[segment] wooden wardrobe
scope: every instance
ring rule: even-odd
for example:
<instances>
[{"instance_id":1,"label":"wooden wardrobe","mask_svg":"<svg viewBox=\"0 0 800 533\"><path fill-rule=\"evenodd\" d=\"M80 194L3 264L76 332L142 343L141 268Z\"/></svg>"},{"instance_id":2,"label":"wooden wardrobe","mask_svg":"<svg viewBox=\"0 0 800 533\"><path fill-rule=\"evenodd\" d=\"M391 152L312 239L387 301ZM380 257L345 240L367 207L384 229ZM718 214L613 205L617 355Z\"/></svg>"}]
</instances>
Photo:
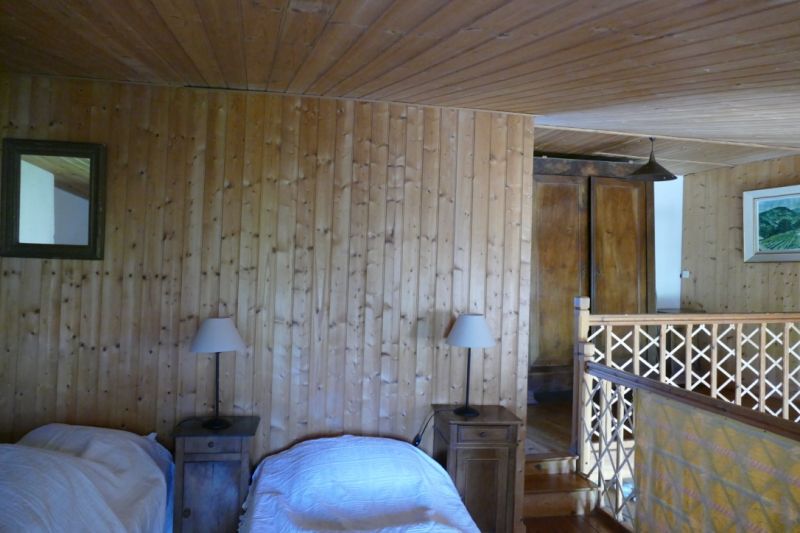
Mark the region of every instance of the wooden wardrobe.
<instances>
[{"instance_id":1,"label":"wooden wardrobe","mask_svg":"<svg viewBox=\"0 0 800 533\"><path fill-rule=\"evenodd\" d=\"M534 232L532 256L530 362L531 369L560 367L562 373L570 375L573 355L573 300L575 296L590 295L592 313L646 313L655 311L655 282L652 184L622 179L641 165L622 162L536 157L534 165Z\"/></svg>"}]
</instances>

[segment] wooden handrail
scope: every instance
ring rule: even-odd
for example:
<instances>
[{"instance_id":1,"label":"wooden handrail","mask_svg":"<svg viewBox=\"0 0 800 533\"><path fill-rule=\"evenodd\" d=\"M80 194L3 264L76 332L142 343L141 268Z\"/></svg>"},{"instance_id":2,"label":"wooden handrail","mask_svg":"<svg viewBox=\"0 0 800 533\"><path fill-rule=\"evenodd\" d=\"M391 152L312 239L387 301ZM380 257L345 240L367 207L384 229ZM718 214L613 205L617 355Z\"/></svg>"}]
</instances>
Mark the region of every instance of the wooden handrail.
<instances>
[{"instance_id":1,"label":"wooden handrail","mask_svg":"<svg viewBox=\"0 0 800 533\"><path fill-rule=\"evenodd\" d=\"M591 314L588 319L589 325L621 325L625 326L642 325L660 325L664 324L679 325L696 324L700 323L709 324L765 323L800 322L800 313L763 313L759 314L648 314L600 315Z\"/></svg>"},{"instance_id":2,"label":"wooden handrail","mask_svg":"<svg viewBox=\"0 0 800 533\"><path fill-rule=\"evenodd\" d=\"M757 428L789 438L796 441L800 441L800 424L795 423L716 399L704 395L661 383L651 379L638 376L594 362L585 362L585 371L594 376L633 389L646 390L685 404L736 420Z\"/></svg>"}]
</instances>

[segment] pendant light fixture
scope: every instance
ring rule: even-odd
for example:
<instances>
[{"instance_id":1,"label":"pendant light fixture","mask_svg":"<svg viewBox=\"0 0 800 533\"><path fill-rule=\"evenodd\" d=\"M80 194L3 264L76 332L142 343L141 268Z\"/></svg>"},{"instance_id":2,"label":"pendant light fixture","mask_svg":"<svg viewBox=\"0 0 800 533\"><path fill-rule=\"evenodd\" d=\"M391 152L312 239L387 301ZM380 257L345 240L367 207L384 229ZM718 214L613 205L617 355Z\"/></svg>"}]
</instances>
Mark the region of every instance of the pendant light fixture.
<instances>
[{"instance_id":1,"label":"pendant light fixture","mask_svg":"<svg viewBox=\"0 0 800 533\"><path fill-rule=\"evenodd\" d=\"M657 162L654 156L654 137L650 137L651 145L651 151L649 161L644 165L629 175L627 179L638 181L652 182L663 181L668 181L677 179L677 177Z\"/></svg>"}]
</instances>

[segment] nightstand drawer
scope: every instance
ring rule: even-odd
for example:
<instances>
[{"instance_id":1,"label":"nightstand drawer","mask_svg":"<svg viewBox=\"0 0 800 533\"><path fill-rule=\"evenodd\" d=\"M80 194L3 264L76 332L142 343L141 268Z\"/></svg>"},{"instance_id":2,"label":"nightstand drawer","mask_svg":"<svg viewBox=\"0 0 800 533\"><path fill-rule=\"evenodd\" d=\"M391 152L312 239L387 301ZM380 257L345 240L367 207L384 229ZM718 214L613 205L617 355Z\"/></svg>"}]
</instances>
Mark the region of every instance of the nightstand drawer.
<instances>
[{"instance_id":1,"label":"nightstand drawer","mask_svg":"<svg viewBox=\"0 0 800 533\"><path fill-rule=\"evenodd\" d=\"M189 438L185 439L184 448L185 453L237 453L241 451L242 438L233 437L197 437L195 438Z\"/></svg>"},{"instance_id":2,"label":"nightstand drawer","mask_svg":"<svg viewBox=\"0 0 800 533\"><path fill-rule=\"evenodd\" d=\"M510 440L510 426L459 426L458 431L458 442L508 442Z\"/></svg>"}]
</instances>

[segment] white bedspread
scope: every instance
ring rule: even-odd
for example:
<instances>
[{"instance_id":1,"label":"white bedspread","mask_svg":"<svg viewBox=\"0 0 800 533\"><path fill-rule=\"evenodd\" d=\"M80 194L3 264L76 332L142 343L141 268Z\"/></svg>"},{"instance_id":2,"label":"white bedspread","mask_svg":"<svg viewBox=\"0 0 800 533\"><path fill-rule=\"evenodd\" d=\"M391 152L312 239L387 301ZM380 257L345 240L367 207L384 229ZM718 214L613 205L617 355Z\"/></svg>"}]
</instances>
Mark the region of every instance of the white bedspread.
<instances>
[{"instance_id":1,"label":"white bedspread","mask_svg":"<svg viewBox=\"0 0 800 533\"><path fill-rule=\"evenodd\" d=\"M0 445L0 531L19 531L74 532L83 531L134 532L161 532L168 522L167 509L167 492L170 455L152 439L117 430L51 424L34 430L14 445Z\"/></svg>"},{"instance_id":2,"label":"white bedspread","mask_svg":"<svg viewBox=\"0 0 800 533\"><path fill-rule=\"evenodd\" d=\"M430 457L408 443L382 438L345 436L319 439L301 443L288 450L265 459L255 471L240 531L277 533L350 531L391 533L398 532L474 532L478 530L463 504L448 474Z\"/></svg>"}]
</instances>

